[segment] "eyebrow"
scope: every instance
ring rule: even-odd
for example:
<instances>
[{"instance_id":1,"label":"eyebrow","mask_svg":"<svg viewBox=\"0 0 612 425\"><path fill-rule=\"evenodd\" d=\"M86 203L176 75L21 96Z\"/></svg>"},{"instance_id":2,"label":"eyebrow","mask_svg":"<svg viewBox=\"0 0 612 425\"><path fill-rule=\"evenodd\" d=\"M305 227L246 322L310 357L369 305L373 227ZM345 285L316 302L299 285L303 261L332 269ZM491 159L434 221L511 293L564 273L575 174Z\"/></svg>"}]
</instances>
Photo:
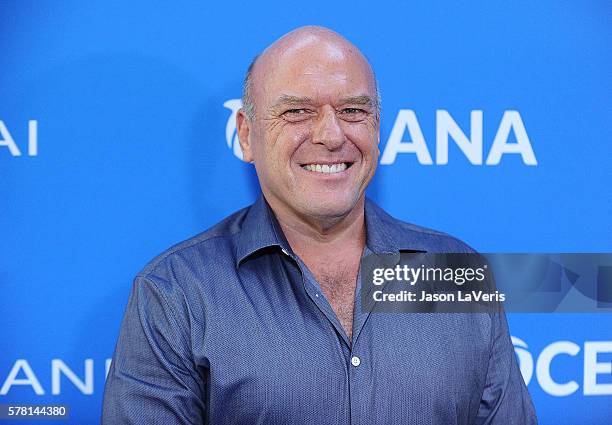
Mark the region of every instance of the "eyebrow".
<instances>
[{"instance_id":1,"label":"eyebrow","mask_svg":"<svg viewBox=\"0 0 612 425\"><path fill-rule=\"evenodd\" d=\"M352 104L370 106L370 107L374 105L374 103L371 97L367 95L356 95L358 96L353 96L341 99L340 104Z\"/></svg>"},{"instance_id":2,"label":"eyebrow","mask_svg":"<svg viewBox=\"0 0 612 425\"><path fill-rule=\"evenodd\" d=\"M314 103L312 99L308 97L300 97L286 94L282 94L273 106L274 109L283 105L296 105L309 104Z\"/></svg>"},{"instance_id":3,"label":"eyebrow","mask_svg":"<svg viewBox=\"0 0 612 425\"><path fill-rule=\"evenodd\" d=\"M308 97L302 97L285 94L281 94L278 99L272 107L275 108L285 105L297 105L310 104L314 103L312 98ZM365 94L361 95L352 96L341 99L339 103L343 105L348 104L364 105L372 107L374 103L371 97Z\"/></svg>"}]
</instances>

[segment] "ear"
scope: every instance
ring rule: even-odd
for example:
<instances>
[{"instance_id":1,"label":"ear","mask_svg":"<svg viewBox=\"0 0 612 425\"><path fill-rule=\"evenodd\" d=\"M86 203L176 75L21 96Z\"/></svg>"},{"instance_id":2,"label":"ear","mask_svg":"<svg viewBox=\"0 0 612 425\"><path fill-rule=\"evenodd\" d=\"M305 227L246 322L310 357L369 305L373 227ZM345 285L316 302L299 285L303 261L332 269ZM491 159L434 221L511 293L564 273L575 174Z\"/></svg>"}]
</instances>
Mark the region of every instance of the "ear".
<instances>
[{"instance_id":1,"label":"ear","mask_svg":"<svg viewBox=\"0 0 612 425\"><path fill-rule=\"evenodd\" d=\"M251 122L242 109L240 109L236 115L236 126L240 144L243 154L243 160L247 162L252 163L254 160L251 142L250 138L251 130Z\"/></svg>"}]
</instances>

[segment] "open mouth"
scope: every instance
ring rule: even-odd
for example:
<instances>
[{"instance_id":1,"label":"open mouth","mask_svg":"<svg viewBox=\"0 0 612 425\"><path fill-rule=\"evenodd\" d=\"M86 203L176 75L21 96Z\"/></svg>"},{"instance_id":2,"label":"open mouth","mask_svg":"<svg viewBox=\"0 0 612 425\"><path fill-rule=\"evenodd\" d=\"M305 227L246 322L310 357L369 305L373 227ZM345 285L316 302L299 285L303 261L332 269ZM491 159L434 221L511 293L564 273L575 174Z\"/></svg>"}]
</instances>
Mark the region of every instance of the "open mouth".
<instances>
[{"instance_id":1,"label":"open mouth","mask_svg":"<svg viewBox=\"0 0 612 425\"><path fill-rule=\"evenodd\" d=\"M340 163L326 164L317 164L319 163L303 164L301 166L302 168L308 171L327 174L331 174L340 173L344 171L352 166L354 162L338 162Z\"/></svg>"}]
</instances>

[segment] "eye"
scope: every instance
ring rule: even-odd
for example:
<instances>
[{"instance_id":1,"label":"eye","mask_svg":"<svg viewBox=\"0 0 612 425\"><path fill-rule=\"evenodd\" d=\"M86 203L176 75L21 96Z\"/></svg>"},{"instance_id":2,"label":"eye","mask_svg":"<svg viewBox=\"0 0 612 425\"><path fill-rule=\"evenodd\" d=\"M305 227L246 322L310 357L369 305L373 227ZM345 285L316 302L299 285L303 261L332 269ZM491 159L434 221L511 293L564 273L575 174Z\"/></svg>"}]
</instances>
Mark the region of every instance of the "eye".
<instances>
[{"instance_id":1,"label":"eye","mask_svg":"<svg viewBox=\"0 0 612 425\"><path fill-rule=\"evenodd\" d=\"M285 111L281 114L286 120L293 122L300 121L306 119L311 115L311 111L307 109L303 108L292 108L294 109L289 109Z\"/></svg>"},{"instance_id":2,"label":"eye","mask_svg":"<svg viewBox=\"0 0 612 425\"><path fill-rule=\"evenodd\" d=\"M349 121L360 121L366 118L368 114L366 110L359 108L351 107L341 109L339 112L342 119Z\"/></svg>"}]
</instances>

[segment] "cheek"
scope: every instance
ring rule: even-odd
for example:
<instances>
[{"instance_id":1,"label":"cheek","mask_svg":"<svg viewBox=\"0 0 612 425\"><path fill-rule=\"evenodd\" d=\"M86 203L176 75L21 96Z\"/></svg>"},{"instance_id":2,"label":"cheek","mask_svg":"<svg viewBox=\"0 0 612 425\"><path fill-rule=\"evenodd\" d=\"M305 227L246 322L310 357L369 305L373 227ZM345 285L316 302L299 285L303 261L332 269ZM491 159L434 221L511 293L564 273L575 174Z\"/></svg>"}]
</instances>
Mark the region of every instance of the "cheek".
<instances>
[{"instance_id":1,"label":"cheek","mask_svg":"<svg viewBox=\"0 0 612 425\"><path fill-rule=\"evenodd\" d=\"M311 125L306 121L299 123L292 123L282 120L275 119L271 120L261 127L261 131L258 135L258 140L264 140L267 150L272 151L281 150L285 145L295 143L304 139L304 138L311 130Z\"/></svg>"},{"instance_id":2,"label":"cheek","mask_svg":"<svg viewBox=\"0 0 612 425\"><path fill-rule=\"evenodd\" d=\"M364 158L376 160L379 154L378 139L378 129L369 123L365 122L363 123L353 123L345 127L345 134L348 139L352 141L352 142L361 153Z\"/></svg>"},{"instance_id":3,"label":"cheek","mask_svg":"<svg viewBox=\"0 0 612 425\"><path fill-rule=\"evenodd\" d=\"M288 169L291 165L293 157L305 143L311 133L311 126L307 123L289 123L276 121L269 123L261 128L256 140L263 142L257 145L255 155L258 162L266 165L261 167L265 174L279 178L287 177L289 174Z\"/></svg>"},{"instance_id":4,"label":"cheek","mask_svg":"<svg viewBox=\"0 0 612 425\"><path fill-rule=\"evenodd\" d=\"M298 154L300 150L306 146L306 141L310 140L312 132L312 125L308 123L293 123L285 125L277 137L275 150L276 150L280 158L285 160L285 162L290 162L294 155Z\"/></svg>"}]
</instances>

